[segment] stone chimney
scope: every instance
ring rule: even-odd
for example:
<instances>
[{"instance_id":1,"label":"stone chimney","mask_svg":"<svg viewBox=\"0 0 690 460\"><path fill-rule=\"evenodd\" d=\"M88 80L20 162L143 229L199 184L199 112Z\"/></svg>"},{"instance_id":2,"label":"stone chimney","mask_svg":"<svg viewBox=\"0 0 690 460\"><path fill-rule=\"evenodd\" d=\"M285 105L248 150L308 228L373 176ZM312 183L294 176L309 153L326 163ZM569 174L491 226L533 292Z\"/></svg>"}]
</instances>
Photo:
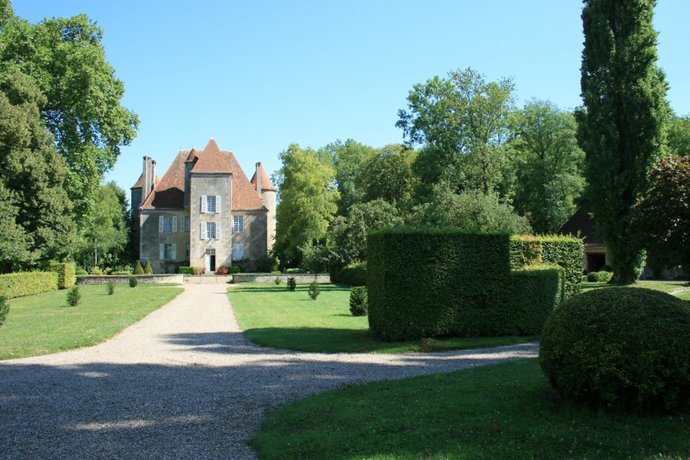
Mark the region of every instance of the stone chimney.
<instances>
[{"instance_id":1,"label":"stone chimney","mask_svg":"<svg viewBox=\"0 0 690 460\"><path fill-rule=\"evenodd\" d=\"M141 202L143 203L154 188L156 184L156 162L151 158L147 156L143 156L143 182L142 189Z\"/></svg>"}]
</instances>

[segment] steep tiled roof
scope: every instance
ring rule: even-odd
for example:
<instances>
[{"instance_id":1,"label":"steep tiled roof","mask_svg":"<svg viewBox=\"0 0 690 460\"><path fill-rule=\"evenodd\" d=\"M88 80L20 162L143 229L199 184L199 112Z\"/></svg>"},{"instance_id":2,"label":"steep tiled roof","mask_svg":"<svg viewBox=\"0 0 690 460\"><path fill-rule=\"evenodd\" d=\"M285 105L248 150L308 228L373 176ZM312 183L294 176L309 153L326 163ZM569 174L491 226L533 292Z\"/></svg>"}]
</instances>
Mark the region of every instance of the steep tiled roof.
<instances>
[{"instance_id":1,"label":"steep tiled roof","mask_svg":"<svg viewBox=\"0 0 690 460\"><path fill-rule=\"evenodd\" d=\"M206 147L193 168L191 173L229 173L233 172L229 168L220 149L214 139L210 139Z\"/></svg>"},{"instance_id":2,"label":"steep tiled roof","mask_svg":"<svg viewBox=\"0 0 690 460\"><path fill-rule=\"evenodd\" d=\"M143 186L144 178L144 174L142 173L139 177L135 184L131 187L131 189L142 188Z\"/></svg>"},{"instance_id":3,"label":"steep tiled roof","mask_svg":"<svg viewBox=\"0 0 690 460\"><path fill-rule=\"evenodd\" d=\"M266 210L262 198L258 195L239 164L234 154L229 151L221 151L215 141L211 139L205 149L200 152L196 149L180 151L162 178L158 182L154 190L141 207L147 209L184 209L185 171L185 162L197 160L192 170L193 173L230 173L232 177L232 210Z\"/></svg>"},{"instance_id":4,"label":"steep tiled roof","mask_svg":"<svg viewBox=\"0 0 690 460\"><path fill-rule=\"evenodd\" d=\"M149 209L155 209L159 208L170 209L184 209L185 169L185 160L190 152L184 150L179 152L171 165L161 179L157 181L155 188L142 205L142 208Z\"/></svg>"},{"instance_id":5,"label":"steep tiled roof","mask_svg":"<svg viewBox=\"0 0 690 460\"><path fill-rule=\"evenodd\" d=\"M276 190L271 181L266 171L261 162L259 162L255 165L261 177L261 190L257 190L257 173L255 172L251 180L251 182L257 192L261 193L263 191L276 191Z\"/></svg>"},{"instance_id":6,"label":"steep tiled roof","mask_svg":"<svg viewBox=\"0 0 690 460\"><path fill-rule=\"evenodd\" d=\"M589 214L584 208L580 207L561 228L560 232L561 234L577 236L584 239L585 244L602 244L603 242L596 233L593 220Z\"/></svg>"}]
</instances>

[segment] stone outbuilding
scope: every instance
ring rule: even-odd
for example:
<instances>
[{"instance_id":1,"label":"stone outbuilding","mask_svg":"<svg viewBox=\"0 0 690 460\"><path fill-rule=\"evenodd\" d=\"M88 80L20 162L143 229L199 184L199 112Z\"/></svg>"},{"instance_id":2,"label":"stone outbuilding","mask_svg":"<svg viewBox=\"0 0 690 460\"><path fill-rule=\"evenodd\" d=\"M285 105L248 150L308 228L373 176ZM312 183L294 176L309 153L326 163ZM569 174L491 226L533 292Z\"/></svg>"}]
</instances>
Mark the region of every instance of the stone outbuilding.
<instances>
[{"instance_id":1,"label":"stone outbuilding","mask_svg":"<svg viewBox=\"0 0 690 460\"><path fill-rule=\"evenodd\" d=\"M257 162L253 178L249 180L232 152L221 150L212 138L203 150L193 149L180 151L164 175L159 180L156 174L156 161L144 156L142 175L131 189L133 233L141 261L150 261L156 273L176 272L182 264L205 268L205 272L213 272L222 266L230 266L233 261L254 261L267 254L273 245L276 225L276 190L262 164Z\"/></svg>"}]
</instances>

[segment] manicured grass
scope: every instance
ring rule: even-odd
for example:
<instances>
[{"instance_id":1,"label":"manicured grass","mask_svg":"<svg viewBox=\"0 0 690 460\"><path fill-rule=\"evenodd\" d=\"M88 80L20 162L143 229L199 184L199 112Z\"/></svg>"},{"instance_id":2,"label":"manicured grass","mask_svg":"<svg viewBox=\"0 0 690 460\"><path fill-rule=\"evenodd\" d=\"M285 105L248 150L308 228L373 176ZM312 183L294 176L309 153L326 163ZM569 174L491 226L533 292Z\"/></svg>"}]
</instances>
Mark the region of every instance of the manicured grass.
<instances>
[{"instance_id":1,"label":"manicured grass","mask_svg":"<svg viewBox=\"0 0 690 460\"><path fill-rule=\"evenodd\" d=\"M314 396L291 404L268 416L251 444L263 459L302 458L355 459L427 459L606 458L688 458L690 454L690 409L671 417L642 418L630 415L595 412L562 402L550 388L535 359L443 374L354 386Z\"/></svg>"},{"instance_id":2,"label":"manicured grass","mask_svg":"<svg viewBox=\"0 0 690 460\"><path fill-rule=\"evenodd\" d=\"M535 341L538 337L442 338L400 343L390 343L379 341L369 333L367 317L353 317L349 310L349 288L335 285L321 285L321 294L315 302L307 296L307 285L301 284L294 293L287 290L285 284L245 283L229 289L229 295L240 326L248 339L263 346L313 352L367 352L386 353L423 352L488 347Z\"/></svg>"},{"instance_id":3,"label":"manicured grass","mask_svg":"<svg viewBox=\"0 0 690 460\"><path fill-rule=\"evenodd\" d=\"M660 281L652 280L650 281L642 280L630 286L631 287L645 288L655 290L666 292L686 292L690 292L690 286L687 281ZM611 285L606 283L590 282L582 282L582 292L584 292L595 289L606 288L614 288L620 286Z\"/></svg>"},{"instance_id":4,"label":"manicured grass","mask_svg":"<svg viewBox=\"0 0 690 460\"><path fill-rule=\"evenodd\" d=\"M37 295L9 300L10 310L6 322L0 329L0 359L8 359L47 354L69 349L91 345L104 341L166 303L183 291L181 287L164 287L141 284L135 288L118 285L113 295L107 295L106 286L79 286L82 297L80 304L75 307L67 307L67 290L53 291Z\"/></svg>"}]
</instances>

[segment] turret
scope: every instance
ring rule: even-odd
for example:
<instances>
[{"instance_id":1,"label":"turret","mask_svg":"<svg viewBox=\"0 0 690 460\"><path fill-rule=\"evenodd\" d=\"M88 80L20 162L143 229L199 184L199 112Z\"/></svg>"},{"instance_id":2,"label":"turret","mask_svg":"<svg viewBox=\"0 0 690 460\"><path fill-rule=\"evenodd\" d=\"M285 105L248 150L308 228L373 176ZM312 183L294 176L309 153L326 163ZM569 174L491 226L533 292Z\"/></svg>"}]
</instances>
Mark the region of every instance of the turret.
<instances>
[{"instance_id":1,"label":"turret","mask_svg":"<svg viewBox=\"0 0 690 460\"><path fill-rule=\"evenodd\" d=\"M252 181L255 188L262 198L264 205L268 209L267 218L267 248L270 252L274 243L276 227L276 212L277 192L261 162L256 162L256 171Z\"/></svg>"}]
</instances>

